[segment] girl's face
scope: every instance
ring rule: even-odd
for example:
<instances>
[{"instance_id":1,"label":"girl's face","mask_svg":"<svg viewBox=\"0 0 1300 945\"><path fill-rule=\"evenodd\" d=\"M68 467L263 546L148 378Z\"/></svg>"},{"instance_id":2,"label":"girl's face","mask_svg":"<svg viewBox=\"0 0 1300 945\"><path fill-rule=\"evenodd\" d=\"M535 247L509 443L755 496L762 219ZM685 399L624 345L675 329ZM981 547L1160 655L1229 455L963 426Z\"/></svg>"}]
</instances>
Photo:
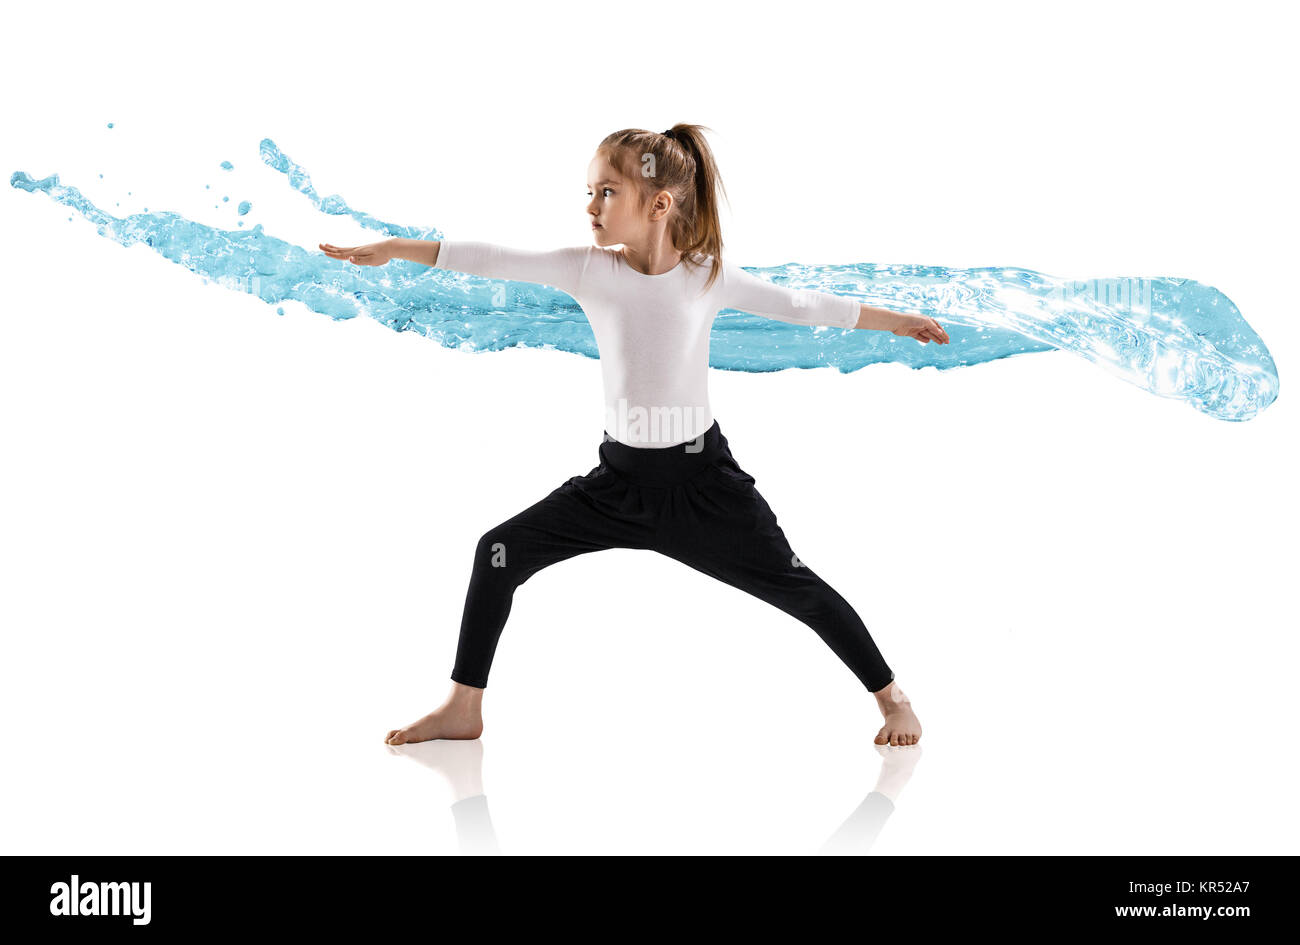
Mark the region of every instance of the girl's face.
<instances>
[{"instance_id":1,"label":"girl's face","mask_svg":"<svg viewBox=\"0 0 1300 945\"><path fill-rule=\"evenodd\" d=\"M589 164L587 192L590 199L587 210L596 244L602 246L621 244L639 245L647 225L634 188L604 157L597 155Z\"/></svg>"}]
</instances>

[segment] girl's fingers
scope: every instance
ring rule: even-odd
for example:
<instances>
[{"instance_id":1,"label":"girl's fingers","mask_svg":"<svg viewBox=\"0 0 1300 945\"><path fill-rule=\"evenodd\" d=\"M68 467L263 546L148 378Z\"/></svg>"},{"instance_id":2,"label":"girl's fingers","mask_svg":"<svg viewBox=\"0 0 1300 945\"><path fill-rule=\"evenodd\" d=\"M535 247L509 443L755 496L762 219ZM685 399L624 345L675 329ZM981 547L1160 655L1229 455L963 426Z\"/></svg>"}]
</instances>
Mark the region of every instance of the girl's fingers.
<instances>
[{"instance_id":1,"label":"girl's fingers","mask_svg":"<svg viewBox=\"0 0 1300 945\"><path fill-rule=\"evenodd\" d=\"M375 265L375 250L366 246L348 247L338 247L325 243L317 244L323 252L330 257L358 265Z\"/></svg>"},{"instance_id":2,"label":"girl's fingers","mask_svg":"<svg viewBox=\"0 0 1300 945\"><path fill-rule=\"evenodd\" d=\"M925 330L931 338L937 342L943 343L947 343L949 338L946 332L936 320L930 317L926 317L926 326Z\"/></svg>"}]
</instances>

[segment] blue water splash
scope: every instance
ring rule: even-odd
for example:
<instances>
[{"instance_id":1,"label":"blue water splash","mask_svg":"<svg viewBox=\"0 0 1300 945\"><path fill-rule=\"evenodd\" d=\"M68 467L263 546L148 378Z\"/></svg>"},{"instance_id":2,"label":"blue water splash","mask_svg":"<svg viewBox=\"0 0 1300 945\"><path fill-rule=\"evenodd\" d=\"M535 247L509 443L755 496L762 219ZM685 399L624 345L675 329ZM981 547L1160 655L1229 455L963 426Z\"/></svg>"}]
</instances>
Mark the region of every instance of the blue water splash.
<instances>
[{"instance_id":1,"label":"blue water splash","mask_svg":"<svg viewBox=\"0 0 1300 945\"><path fill-rule=\"evenodd\" d=\"M847 373L881 361L946 369L1032 352L1068 350L1159 396L1178 399L1211 416L1227 420L1248 420L1277 399L1279 379L1270 353L1230 300L1217 290L1189 279L1128 277L1074 282L1015 267L960 269L914 265L788 265L748 270L783 285L850 295L874 305L936 317L950 334L950 345L925 345L884 332L800 326L729 310L717 318L711 336L710 364L715 368L756 372L830 366ZM396 259L383 268L353 267L266 234L260 222L247 231L219 229L167 212L112 216L52 175L39 181L15 171L10 185L32 192L40 191L96 224L99 234L126 246L141 242L162 256L228 288L253 294L272 305L290 298L337 320L367 315L398 331L415 330L447 347L472 351L495 351L516 346L552 348L597 359L599 352L586 317L572 297L546 286L484 279ZM267 138L260 143L260 158L325 214L346 216L378 234L413 239L443 239L437 228L392 224L351 208L341 196L319 197L307 173Z\"/></svg>"}]
</instances>

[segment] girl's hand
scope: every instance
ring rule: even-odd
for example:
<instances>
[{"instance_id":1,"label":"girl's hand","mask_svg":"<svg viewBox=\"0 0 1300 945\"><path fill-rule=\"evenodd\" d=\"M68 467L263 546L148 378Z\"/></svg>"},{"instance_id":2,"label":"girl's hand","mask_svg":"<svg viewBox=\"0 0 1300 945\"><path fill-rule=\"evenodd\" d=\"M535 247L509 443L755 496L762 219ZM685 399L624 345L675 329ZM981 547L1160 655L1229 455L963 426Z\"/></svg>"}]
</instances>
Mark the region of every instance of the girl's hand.
<instances>
[{"instance_id":1,"label":"girl's hand","mask_svg":"<svg viewBox=\"0 0 1300 945\"><path fill-rule=\"evenodd\" d=\"M319 247L327 256L359 265L379 266L388 263L393 257L386 240L375 243L352 247L337 247L330 244L320 243Z\"/></svg>"},{"instance_id":2,"label":"girl's hand","mask_svg":"<svg viewBox=\"0 0 1300 945\"><path fill-rule=\"evenodd\" d=\"M899 324L892 330L893 334L900 336L911 337L923 343L933 341L937 343L946 344L950 341L948 334L933 318L917 314L899 313Z\"/></svg>"}]
</instances>

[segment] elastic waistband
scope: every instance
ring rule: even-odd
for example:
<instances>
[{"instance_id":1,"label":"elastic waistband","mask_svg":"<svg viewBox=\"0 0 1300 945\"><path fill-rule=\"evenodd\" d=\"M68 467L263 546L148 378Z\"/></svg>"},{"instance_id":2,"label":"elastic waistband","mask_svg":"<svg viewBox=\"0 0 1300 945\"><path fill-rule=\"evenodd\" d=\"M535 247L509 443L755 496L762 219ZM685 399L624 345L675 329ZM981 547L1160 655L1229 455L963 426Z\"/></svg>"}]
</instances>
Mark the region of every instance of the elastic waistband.
<instances>
[{"instance_id":1,"label":"elastic waistband","mask_svg":"<svg viewBox=\"0 0 1300 945\"><path fill-rule=\"evenodd\" d=\"M628 481L645 485L674 485L691 478L720 457L729 453L727 442L716 419L709 429L695 439L671 446L643 448L630 446L615 440L606 430L599 450L600 460Z\"/></svg>"}]
</instances>

